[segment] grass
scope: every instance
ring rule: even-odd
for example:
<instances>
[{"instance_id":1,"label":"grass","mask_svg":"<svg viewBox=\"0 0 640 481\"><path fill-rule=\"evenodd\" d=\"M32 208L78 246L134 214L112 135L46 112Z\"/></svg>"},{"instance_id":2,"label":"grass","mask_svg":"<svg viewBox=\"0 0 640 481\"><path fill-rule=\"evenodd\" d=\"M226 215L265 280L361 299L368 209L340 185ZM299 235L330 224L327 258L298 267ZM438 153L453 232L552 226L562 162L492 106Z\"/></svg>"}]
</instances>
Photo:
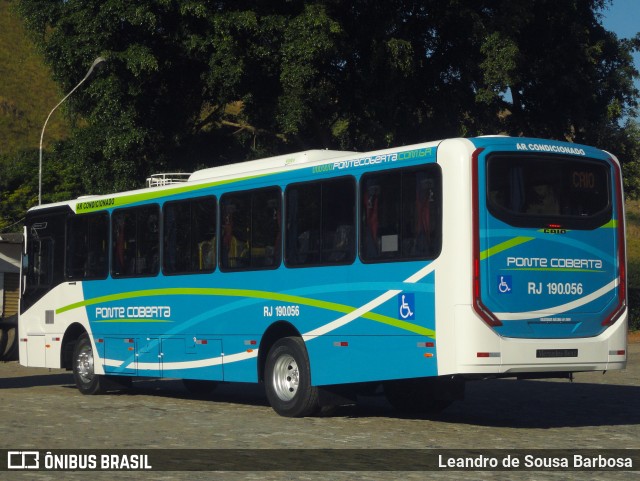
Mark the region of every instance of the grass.
<instances>
[{"instance_id":1,"label":"grass","mask_svg":"<svg viewBox=\"0 0 640 481\"><path fill-rule=\"evenodd\" d=\"M628 279L629 286L640 290L640 200L627 201L626 206L627 230L627 253L629 269Z\"/></svg>"},{"instance_id":2,"label":"grass","mask_svg":"<svg viewBox=\"0 0 640 481\"><path fill-rule=\"evenodd\" d=\"M640 200L629 200L626 204L627 232L627 253L629 298L630 316L630 330L640 330Z\"/></svg>"},{"instance_id":3,"label":"grass","mask_svg":"<svg viewBox=\"0 0 640 481\"><path fill-rule=\"evenodd\" d=\"M38 147L40 134L44 121L50 110L63 96L52 78L50 70L44 63L43 58L30 38L20 17L14 10L15 2L10 0L0 0L0 157L12 157L20 150ZM52 141L64 138L69 132L68 123L62 114L53 115L47 126L44 144L49 145Z\"/></svg>"}]
</instances>

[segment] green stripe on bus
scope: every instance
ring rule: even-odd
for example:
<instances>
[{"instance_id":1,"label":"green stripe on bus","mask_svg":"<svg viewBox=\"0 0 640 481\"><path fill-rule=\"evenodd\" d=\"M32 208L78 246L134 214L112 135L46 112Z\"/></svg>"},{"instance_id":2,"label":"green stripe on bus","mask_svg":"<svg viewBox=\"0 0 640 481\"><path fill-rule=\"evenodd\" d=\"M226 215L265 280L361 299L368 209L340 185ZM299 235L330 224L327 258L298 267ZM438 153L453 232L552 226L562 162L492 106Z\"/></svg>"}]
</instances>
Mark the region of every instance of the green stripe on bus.
<instances>
[{"instance_id":1,"label":"green stripe on bus","mask_svg":"<svg viewBox=\"0 0 640 481\"><path fill-rule=\"evenodd\" d=\"M535 239L535 237L520 236L509 240L496 245L480 253L480 260L484 260L496 254L525 243ZM617 219L613 219L606 223L599 228L617 228L618 224Z\"/></svg>"},{"instance_id":2,"label":"green stripe on bus","mask_svg":"<svg viewBox=\"0 0 640 481\"><path fill-rule=\"evenodd\" d=\"M514 247L525 243L535 239L534 237L528 237L520 236L501 243L494 246L480 253L480 260L484 260L498 253L509 249Z\"/></svg>"},{"instance_id":3,"label":"green stripe on bus","mask_svg":"<svg viewBox=\"0 0 640 481\"><path fill-rule=\"evenodd\" d=\"M357 308L342 304L286 294L255 290L220 288L165 288L134 291L103 296L67 305L56 310L57 315L75 309L108 302L143 297L178 295L219 296L251 298L300 304L327 310L348 314L356 310ZM435 338L435 331L421 326L380 314L368 312L359 317L376 322L382 323L428 337Z\"/></svg>"},{"instance_id":4,"label":"green stripe on bus","mask_svg":"<svg viewBox=\"0 0 640 481\"><path fill-rule=\"evenodd\" d=\"M618 224L617 220L615 219L611 219L609 222L601 226L600 228L617 228Z\"/></svg>"},{"instance_id":5,"label":"green stripe on bus","mask_svg":"<svg viewBox=\"0 0 640 481\"><path fill-rule=\"evenodd\" d=\"M247 176L235 179L230 179L200 184L181 185L169 190L155 190L114 197L91 198L79 199L76 204L76 213L87 213L102 210L109 208L122 207L127 205L156 199L200 190L204 189L243 181L255 179L266 176L271 174L258 174L260 175Z\"/></svg>"}]
</instances>

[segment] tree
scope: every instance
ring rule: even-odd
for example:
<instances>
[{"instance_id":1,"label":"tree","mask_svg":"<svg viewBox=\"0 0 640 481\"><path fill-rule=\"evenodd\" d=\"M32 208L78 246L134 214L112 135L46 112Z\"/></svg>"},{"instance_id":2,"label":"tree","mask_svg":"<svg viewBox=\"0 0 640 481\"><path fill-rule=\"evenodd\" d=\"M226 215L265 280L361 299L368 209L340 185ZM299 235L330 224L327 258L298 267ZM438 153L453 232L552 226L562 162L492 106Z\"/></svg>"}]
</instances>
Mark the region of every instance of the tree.
<instances>
[{"instance_id":1,"label":"tree","mask_svg":"<svg viewBox=\"0 0 640 481\"><path fill-rule=\"evenodd\" d=\"M640 47L640 37L622 41L602 26L598 13L609 3L605 0L387 0L319 1L173 0L19 0L19 9L38 40L58 80L66 90L74 85L97 55L109 58L106 69L70 99L70 108L78 117L72 137L58 150L82 175L82 192L96 193L139 186L147 175L160 170L184 170L309 148L372 149L452 136L500 133L549 137L591 143L616 150L611 140L632 142L620 120L636 112L638 92L632 84L637 75L630 53Z\"/></svg>"},{"instance_id":2,"label":"tree","mask_svg":"<svg viewBox=\"0 0 640 481\"><path fill-rule=\"evenodd\" d=\"M486 85L481 93L481 100L496 103L509 112L504 123L510 134L533 133L544 137L563 138L573 141L602 143L598 130L607 125L616 125L624 116L636 114L638 92L632 83L639 73L634 69L631 51L640 47L640 36L632 40L620 40L600 24L598 12L608 3L603 1L565 2L539 0L532 2L501 2L492 19L491 33L481 47L486 57L482 65ZM511 101L505 100L504 92L510 93Z\"/></svg>"}]
</instances>

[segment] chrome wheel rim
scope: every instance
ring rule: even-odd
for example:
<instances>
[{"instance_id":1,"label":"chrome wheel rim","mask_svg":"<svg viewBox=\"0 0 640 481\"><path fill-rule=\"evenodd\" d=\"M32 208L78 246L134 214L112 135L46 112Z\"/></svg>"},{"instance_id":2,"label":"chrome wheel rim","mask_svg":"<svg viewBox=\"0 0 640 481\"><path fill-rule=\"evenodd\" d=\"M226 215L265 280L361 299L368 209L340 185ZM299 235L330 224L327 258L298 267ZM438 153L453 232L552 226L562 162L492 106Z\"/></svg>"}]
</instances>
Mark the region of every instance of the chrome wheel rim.
<instances>
[{"instance_id":1,"label":"chrome wheel rim","mask_svg":"<svg viewBox=\"0 0 640 481\"><path fill-rule=\"evenodd\" d=\"M273 383L274 391L281 400L285 401L289 401L294 398L299 387L300 379L298 366L296 361L291 355L281 355L275 363L273 371Z\"/></svg>"},{"instance_id":2,"label":"chrome wheel rim","mask_svg":"<svg viewBox=\"0 0 640 481\"><path fill-rule=\"evenodd\" d=\"M78 354L76 360L76 372L80 380L84 383L89 383L93 380L94 374L94 360L92 351L91 347L86 345L81 348Z\"/></svg>"}]
</instances>

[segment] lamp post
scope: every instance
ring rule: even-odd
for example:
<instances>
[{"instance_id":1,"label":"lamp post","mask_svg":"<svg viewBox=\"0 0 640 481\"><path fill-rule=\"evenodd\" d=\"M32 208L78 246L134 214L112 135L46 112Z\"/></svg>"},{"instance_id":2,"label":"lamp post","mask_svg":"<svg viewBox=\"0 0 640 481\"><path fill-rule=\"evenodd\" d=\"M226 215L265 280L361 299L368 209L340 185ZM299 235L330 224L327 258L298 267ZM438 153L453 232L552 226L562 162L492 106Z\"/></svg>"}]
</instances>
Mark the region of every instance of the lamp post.
<instances>
[{"instance_id":1,"label":"lamp post","mask_svg":"<svg viewBox=\"0 0 640 481\"><path fill-rule=\"evenodd\" d=\"M97 57L94 61L84 77L61 101L51 110L46 119L43 126L40 138L39 151L39 166L38 199L38 205L41 205L42 201L42 169L43 147L43 139L46 126L51 116L58 107L77 89L90 77L97 65L107 60L102 57Z\"/></svg>"}]
</instances>

